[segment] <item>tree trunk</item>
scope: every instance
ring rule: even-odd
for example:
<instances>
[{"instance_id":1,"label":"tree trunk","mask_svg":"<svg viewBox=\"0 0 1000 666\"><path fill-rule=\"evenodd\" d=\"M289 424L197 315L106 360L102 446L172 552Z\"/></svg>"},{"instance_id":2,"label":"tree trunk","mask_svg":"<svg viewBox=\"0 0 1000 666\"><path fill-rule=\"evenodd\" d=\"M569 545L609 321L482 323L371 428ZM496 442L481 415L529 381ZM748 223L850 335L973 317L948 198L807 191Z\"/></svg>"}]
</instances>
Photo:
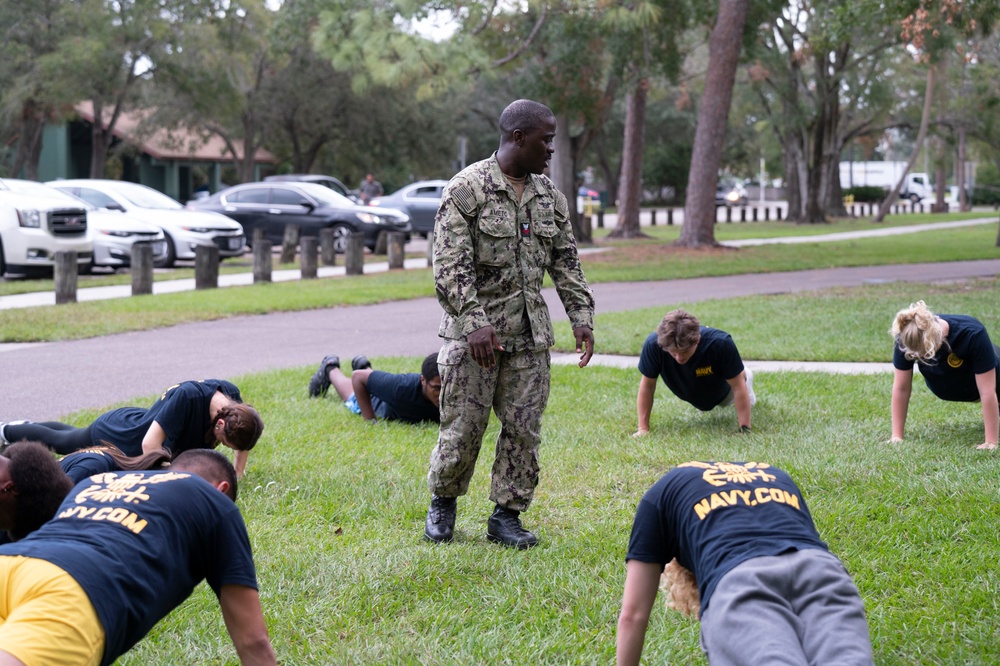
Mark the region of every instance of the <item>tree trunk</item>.
<instances>
[{"instance_id":1,"label":"tree trunk","mask_svg":"<svg viewBox=\"0 0 1000 666\"><path fill-rule=\"evenodd\" d=\"M681 235L676 244L687 247L710 246L716 244L714 237L715 211L715 191L740 51L743 28L746 20L749 0L720 0L717 19L709 39L709 63L700 104L688 184L683 225Z\"/></svg>"},{"instance_id":2,"label":"tree trunk","mask_svg":"<svg viewBox=\"0 0 1000 666\"><path fill-rule=\"evenodd\" d=\"M42 146L43 131L45 126L44 119L34 103L30 103L25 106L20 125L20 133L17 150L11 172L14 177L20 177L23 168L26 177L31 180L38 180L39 159Z\"/></svg>"},{"instance_id":3,"label":"tree trunk","mask_svg":"<svg viewBox=\"0 0 1000 666\"><path fill-rule=\"evenodd\" d=\"M618 238L636 238L645 236L641 231L639 215L642 192L642 164L645 109L649 82L644 76L628 94L626 102L626 111L621 182L621 199L616 226L609 237Z\"/></svg>"},{"instance_id":4,"label":"tree trunk","mask_svg":"<svg viewBox=\"0 0 1000 666\"><path fill-rule=\"evenodd\" d=\"M911 155L900 179L883 202L873 222L881 223L889 212L893 204L897 201L906 177L915 164L920 148L924 141L926 135L932 108L932 103L935 80L935 73L936 65L932 64L928 66L923 110L913 153Z\"/></svg>"},{"instance_id":5,"label":"tree trunk","mask_svg":"<svg viewBox=\"0 0 1000 666\"><path fill-rule=\"evenodd\" d=\"M597 151L598 163L601 169L607 189L607 203L611 206L616 206L618 199L618 185L620 170L620 164L617 171L613 169L604 146L603 141L597 141L595 145Z\"/></svg>"},{"instance_id":6,"label":"tree trunk","mask_svg":"<svg viewBox=\"0 0 1000 666\"><path fill-rule=\"evenodd\" d=\"M569 216L577 242L588 243L592 240L589 225L579 223L576 197L575 170L575 160L570 133L570 123L566 114L558 114L556 120L556 135L554 139L554 153L549 167L550 175L558 190L566 196L568 206Z\"/></svg>"},{"instance_id":7,"label":"tree trunk","mask_svg":"<svg viewBox=\"0 0 1000 666\"><path fill-rule=\"evenodd\" d=\"M966 192L965 174L966 168L966 135L965 128L960 126L958 129L958 147L956 171L956 184L958 188L958 199L960 211L965 212L971 209L970 208Z\"/></svg>"}]
</instances>

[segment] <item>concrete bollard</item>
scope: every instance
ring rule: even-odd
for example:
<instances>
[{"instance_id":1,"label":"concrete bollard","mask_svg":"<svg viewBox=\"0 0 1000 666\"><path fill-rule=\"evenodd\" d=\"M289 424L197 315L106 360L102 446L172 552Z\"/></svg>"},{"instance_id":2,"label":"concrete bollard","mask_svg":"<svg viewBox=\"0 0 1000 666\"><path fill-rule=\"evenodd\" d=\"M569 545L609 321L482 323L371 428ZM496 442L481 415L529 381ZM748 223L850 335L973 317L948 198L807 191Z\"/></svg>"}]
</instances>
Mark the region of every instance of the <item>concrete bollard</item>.
<instances>
[{"instance_id":1,"label":"concrete bollard","mask_svg":"<svg viewBox=\"0 0 1000 666\"><path fill-rule=\"evenodd\" d=\"M782 220L783 213L781 208L777 206L776 211L776 218L777 222Z\"/></svg>"},{"instance_id":2,"label":"concrete bollard","mask_svg":"<svg viewBox=\"0 0 1000 666\"><path fill-rule=\"evenodd\" d=\"M650 209L650 226L656 226L656 212L657 212L655 208L651 208L653 209Z\"/></svg>"},{"instance_id":3,"label":"concrete bollard","mask_svg":"<svg viewBox=\"0 0 1000 666\"><path fill-rule=\"evenodd\" d=\"M336 266L336 251L334 243L335 238L333 228L322 228L319 233L319 238L321 259L323 266Z\"/></svg>"},{"instance_id":4,"label":"concrete bollard","mask_svg":"<svg viewBox=\"0 0 1000 666\"><path fill-rule=\"evenodd\" d=\"M751 209L752 217L752 221L754 222L758 221L758 209L755 207Z\"/></svg>"},{"instance_id":5,"label":"concrete bollard","mask_svg":"<svg viewBox=\"0 0 1000 666\"><path fill-rule=\"evenodd\" d=\"M732 222L732 208L726 205L725 210L725 220L728 224Z\"/></svg>"},{"instance_id":6,"label":"concrete bollard","mask_svg":"<svg viewBox=\"0 0 1000 666\"><path fill-rule=\"evenodd\" d=\"M352 232L347 237L347 242L345 256L345 271L346 275L362 275L364 271L364 235L360 232Z\"/></svg>"},{"instance_id":7,"label":"concrete bollard","mask_svg":"<svg viewBox=\"0 0 1000 666\"><path fill-rule=\"evenodd\" d=\"M133 244L131 254L131 284L133 296L153 294L153 272L154 264L152 243L141 241Z\"/></svg>"},{"instance_id":8,"label":"concrete bollard","mask_svg":"<svg viewBox=\"0 0 1000 666\"><path fill-rule=\"evenodd\" d=\"M389 269L400 269L404 268L405 254L404 250L406 234L402 232L388 232L387 246L388 264Z\"/></svg>"},{"instance_id":9,"label":"concrete bollard","mask_svg":"<svg viewBox=\"0 0 1000 666\"><path fill-rule=\"evenodd\" d=\"M56 304L77 303L78 265L77 260L78 256L76 251L57 251L54 258L53 273Z\"/></svg>"},{"instance_id":10,"label":"concrete bollard","mask_svg":"<svg viewBox=\"0 0 1000 666\"><path fill-rule=\"evenodd\" d=\"M604 213L603 209L597 210L597 228L604 228Z\"/></svg>"},{"instance_id":11,"label":"concrete bollard","mask_svg":"<svg viewBox=\"0 0 1000 666\"><path fill-rule=\"evenodd\" d=\"M746 208L744 207L740 209L740 222L746 222L747 220L746 212Z\"/></svg>"},{"instance_id":12,"label":"concrete bollard","mask_svg":"<svg viewBox=\"0 0 1000 666\"><path fill-rule=\"evenodd\" d=\"M764 221L769 221L770 219L770 210L767 206L763 209L764 211Z\"/></svg>"},{"instance_id":13,"label":"concrete bollard","mask_svg":"<svg viewBox=\"0 0 1000 666\"><path fill-rule=\"evenodd\" d=\"M427 248L426 252L427 266L429 267L433 267L434 239L434 234L433 229L427 233Z\"/></svg>"},{"instance_id":14,"label":"concrete bollard","mask_svg":"<svg viewBox=\"0 0 1000 666\"><path fill-rule=\"evenodd\" d=\"M253 245L253 271L254 283L259 283L263 282L267 283L272 282L272 273L273 263L271 242L266 240L256 240Z\"/></svg>"},{"instance_id":15,"label":"concrete bollard","mask_svg":"<svg viewBox=\"0 0 1000 666\"><path fill-rule=\"evenodd\" d=\"M674 223L674 209L668 207L667 212L667 225L671 227Z\"/></svg>"},{"instance_id":16,"label":"concrete bollard","mask_svg":"<svg viewBox=\"0 0 1000 666\"><path fill-rule=\"evenodd\" d=\"M210 246L204 245L200 245L195 248L195 290L214 289L218 287L219 265L219 248L214 244Z\"/></svg>"},{"instance_id":17,"label":"concrete bollard","mask_svg":"<svg viewBox=\"0 0 1000 666\"><path fill-rule=\"evenodd\" d=\"M317 261L318 241L318 237L303 237L300 242L301 248L300 262L302 279L313 279L317 278L318 272Z\"/></svg>"},{"instance_id":18,"label":"concrete bollard","mask_svg":"<svg viewBox=\"0 0 1000 666\"><path fill-rule=\"evenodd\" d=\"M377 234L375 248L373 254L382 256L387 254L388 234L389 232L383 230Z\"/></svg>"},{"instance_id":19,"label":"concrete bollard","mask_svg":"<svg viewBox=\"0 0 1000 666\"><path fill-rule=\"evenodd\" d=\"M281 254L280 255L279 264L289 264L294 262L300 235L300 227L295 224L286 224L284 231Z\"/></svg>"}]
</instances>

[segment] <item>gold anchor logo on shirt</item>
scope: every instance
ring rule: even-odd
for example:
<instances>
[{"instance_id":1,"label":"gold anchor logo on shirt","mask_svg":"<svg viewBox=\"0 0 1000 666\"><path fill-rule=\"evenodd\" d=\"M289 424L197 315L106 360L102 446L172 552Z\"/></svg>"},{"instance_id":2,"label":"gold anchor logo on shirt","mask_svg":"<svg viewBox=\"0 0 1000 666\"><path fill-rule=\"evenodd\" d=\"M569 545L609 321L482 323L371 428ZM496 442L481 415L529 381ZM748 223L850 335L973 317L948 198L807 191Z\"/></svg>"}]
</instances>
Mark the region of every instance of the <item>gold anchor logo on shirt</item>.
<instances>
[{"instance_id":1,"label":"gold anchor logo on shirt","mask_svg":"<svg viewBox=\"0 0 1000 666\"><path fill-rule=\"evenodd\" d=\"M954 353L950 353L947 358L947 362L950 367L954 368L958 368L962 366L964 361Z\"/></svg>"}]
</instances>

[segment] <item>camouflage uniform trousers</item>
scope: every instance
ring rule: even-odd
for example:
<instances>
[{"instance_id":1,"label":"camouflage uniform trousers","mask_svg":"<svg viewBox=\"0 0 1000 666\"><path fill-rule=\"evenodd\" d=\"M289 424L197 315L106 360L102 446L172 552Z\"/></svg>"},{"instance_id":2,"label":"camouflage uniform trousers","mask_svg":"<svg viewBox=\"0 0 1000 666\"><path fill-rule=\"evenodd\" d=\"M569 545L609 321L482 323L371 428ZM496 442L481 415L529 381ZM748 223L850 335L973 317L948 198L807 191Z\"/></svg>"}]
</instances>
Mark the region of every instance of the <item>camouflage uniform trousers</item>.
<instances>
[{"instance_id":1,"label":"camouflage uniform trousers","mask_svg":"<svg viewBox=\"0 0 1000 666\"><path fill-rule=\"evenodd\" d=\"M490 499L498 505L512 510L523 511L530 505L539 476L538 453L542 415L547 404L550 384L550 357L548 349L507 352L497 352L497 365L491 369L482 369L472 358L466 341L446 340L438 359L441 379L439 440L431 455L428 485L432 494L444 497L457 497L467 493L492 409L501 423L492 473Z\"/></svg>"}]
</instances>

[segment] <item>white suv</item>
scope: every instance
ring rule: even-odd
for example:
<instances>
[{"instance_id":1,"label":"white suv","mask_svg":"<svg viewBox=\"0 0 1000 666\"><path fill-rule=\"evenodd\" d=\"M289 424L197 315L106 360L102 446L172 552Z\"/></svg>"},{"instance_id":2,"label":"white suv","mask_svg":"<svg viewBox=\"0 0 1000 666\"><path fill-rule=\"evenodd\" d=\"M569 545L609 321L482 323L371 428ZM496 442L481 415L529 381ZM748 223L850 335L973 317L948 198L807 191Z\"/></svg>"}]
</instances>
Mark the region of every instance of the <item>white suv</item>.
<instances>
[{"instance_id":1,"label":"white suv","mask_svg":"<svg viewBox=\"0 0 1000 666\"><path fill-rule=\"evenodd\" d=\"M90 265L93 254L93 243L88 229L87 212L83 204L77 206L58 200L15 192L0 178L0 274L38 274L51 273L57 251L76 251L78 264L81 268Z\"/></svg>"},{"instance_id":2,"label":"white suv","mask_svg":"<svg viewBox=\"0 0 1000 666\"><path fill-rule=\"evenodd\" d=\"M51 181L47 184L69 193L97 207L127 212L130 216L160 227L167 238L167 256L161 264L170 268L177 259L194 260L196 247L217 245L220 258L242 255L247 250L242 226L225 215L213 212L187 210L179 202L152 188L136 183L103 179L68 179Z\"/></svg>"}]
</instances>

